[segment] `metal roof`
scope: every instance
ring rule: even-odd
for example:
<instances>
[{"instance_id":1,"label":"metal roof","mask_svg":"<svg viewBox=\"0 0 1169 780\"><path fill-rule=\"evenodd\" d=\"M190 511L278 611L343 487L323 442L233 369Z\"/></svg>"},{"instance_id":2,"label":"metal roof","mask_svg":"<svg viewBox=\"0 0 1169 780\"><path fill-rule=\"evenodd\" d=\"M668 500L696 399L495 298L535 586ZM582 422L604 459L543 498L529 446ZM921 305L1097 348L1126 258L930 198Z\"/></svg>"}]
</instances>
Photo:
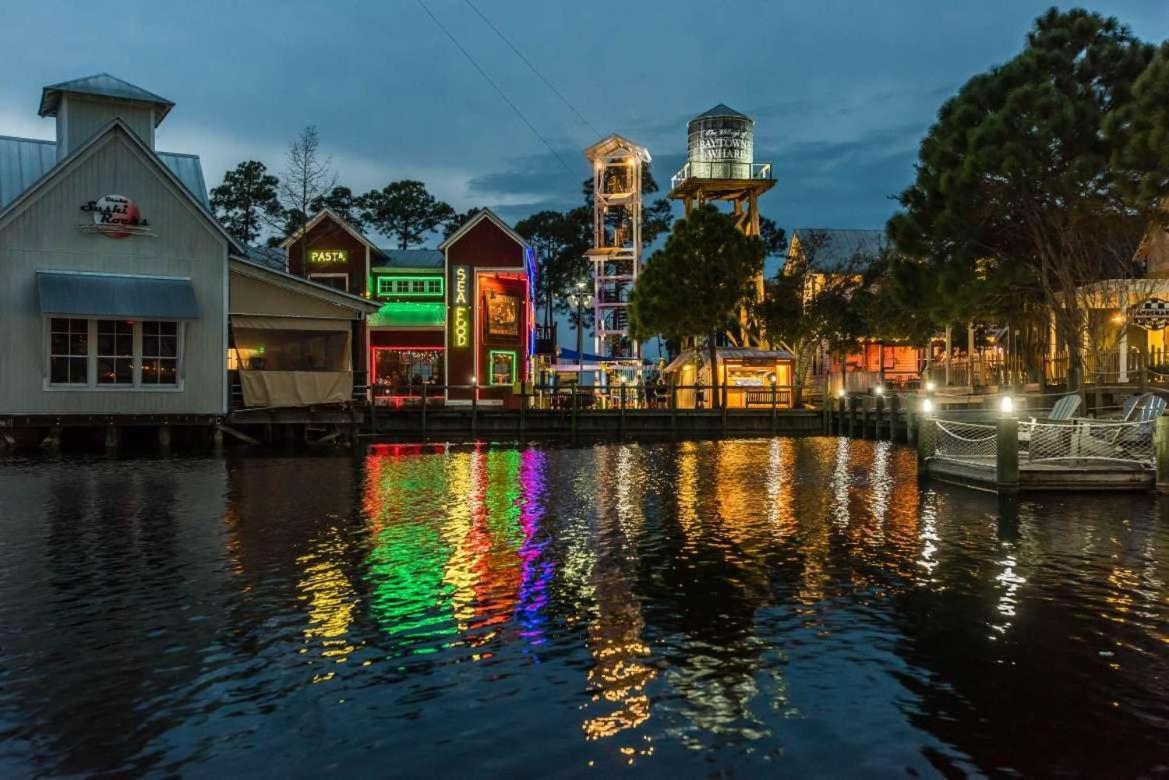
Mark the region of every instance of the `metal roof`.
<instances>
[{"instance_id":1,"label":"metal roof","mask_svg":"<svg viewBox=\"0 0 1169 780\"><path fill-rule=\"evenodd\" d=\"M804 250L805 258L811 263L814 270L831 272L857 265L864 267L887 247L886 233L882 230L798 228L792 231L793 240L798 238L802 246L815 243L814 251Z\"/></svg>"},{"instance_id":2,"label":"metal roof","mask_svg":"<svg viewBox=\"0 0 1169 780\"><path fill-rule=\"evenodd\" d=\"M42 314L129 318L197 319L199 311L191 279L115 274L37 271L36 275L39 304Z\"/></svg>"},{"instance_id":3,"label":"metal roof","mask_svg":"<svg viewBox=\"0 0 1169 780\"><path fill-rule=\"evenodd\" d=\"M378 267L399 268L442 268L446 258L442 251L434 249L395 249L379 248L378 251L385 256L385 262Z\"/></svg>"},{"instance_id":4,"label":"metal roof","mask_svg":"<svg viewBox=\"0 0 1169 780\"><path fill-rule=\"evenodd\" d=\"M101 73L44 87L39 112L39 116L55 116L59 107L61 95L67 93L77 93L107 97L122 100L152 104L161 108L154 120L156 127L174 106L174 102L106 73Z\"/></svg>"},{"instance_id":5,"label":"metal roof","mask_svg":"<svg viewBox=\"0 0 1169 780\"><path fill-rule=\"evenodd\" d=\"M282 272L287 271L288 261L287 253L282 248L262 246L246 246L246 255L243 259L254 264Z\"/></svg>"},{"instance_id":6,"label":"metal roof","mask_svg":"<svg viewBox=\"0 0 1169 780\"><path fill-rule=\"evenodd\" d=\"M57 164L56 142L5 136L0 136L0 209L4 208ZM210 207L199 156L164 152L157 152L158 156L166 166L200 202L206 209Z\"/></svg>"},{"instance_id":7,"label":"metal roof","mask_svg":"<svg viewBox=\"0 0 1169 780\"><path fill-rule=\"evenodd\" d=\"M750 119L746 115L721 103L694 117L691 121L699 119L710 118L720 118L724 117Z\"/></svg>"}]
</instances>

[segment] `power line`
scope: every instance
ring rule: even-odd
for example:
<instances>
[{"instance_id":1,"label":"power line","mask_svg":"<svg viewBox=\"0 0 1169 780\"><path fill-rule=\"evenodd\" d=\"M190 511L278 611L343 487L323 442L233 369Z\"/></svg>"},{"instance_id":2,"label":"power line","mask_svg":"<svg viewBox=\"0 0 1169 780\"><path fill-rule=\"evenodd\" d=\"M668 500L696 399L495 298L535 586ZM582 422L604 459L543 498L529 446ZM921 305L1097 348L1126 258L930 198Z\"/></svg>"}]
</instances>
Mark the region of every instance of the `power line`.
<instances>
[{"instance_id":1,"label":"power line","mask_svg":"<svg viewBox=\"0 0 1169 780\"><path fill-rule=\"evenodd\" d=\"M459 50L479 73L494 89L502 99L531 131L546 147L549 151L570 174L575 173L561 157L552 146L511 100L507 96L500 87L487 73L453 35L429 9L422 0L415 0L418 4Z\"/></svg>"},{"instance_id":2,"label":"power line","mask_svg":"<svg viewBox=\"0 0 1169 780\"><path fill-rule=\"evenodd\" d=\"M597 136L602 135L575 106L552 84L504 34L495 24L491 22L471 0L463 0L496 34L516 55L579 119L586 126Z\"/></svg>"}]
</instances>

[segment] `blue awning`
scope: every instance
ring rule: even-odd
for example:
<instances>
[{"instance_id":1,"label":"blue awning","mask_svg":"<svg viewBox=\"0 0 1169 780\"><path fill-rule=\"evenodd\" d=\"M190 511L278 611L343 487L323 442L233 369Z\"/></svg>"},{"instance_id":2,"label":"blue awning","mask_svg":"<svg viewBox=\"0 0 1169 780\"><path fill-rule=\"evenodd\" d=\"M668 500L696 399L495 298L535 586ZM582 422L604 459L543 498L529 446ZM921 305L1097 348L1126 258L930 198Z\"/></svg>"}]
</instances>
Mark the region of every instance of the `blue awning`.
<instances>
[{"instance_id":1,"label":"blue awning","mask_svg":"<svg viewBox=\"0 0 1169 780\"><path fill-rule=\"evenodd\" d=\"M43 314L119 318L194 319L198 317L198 308L192 283L189 279L97 273L37 271L37 287L40 309Z\"/></svg>"}]
</instances>

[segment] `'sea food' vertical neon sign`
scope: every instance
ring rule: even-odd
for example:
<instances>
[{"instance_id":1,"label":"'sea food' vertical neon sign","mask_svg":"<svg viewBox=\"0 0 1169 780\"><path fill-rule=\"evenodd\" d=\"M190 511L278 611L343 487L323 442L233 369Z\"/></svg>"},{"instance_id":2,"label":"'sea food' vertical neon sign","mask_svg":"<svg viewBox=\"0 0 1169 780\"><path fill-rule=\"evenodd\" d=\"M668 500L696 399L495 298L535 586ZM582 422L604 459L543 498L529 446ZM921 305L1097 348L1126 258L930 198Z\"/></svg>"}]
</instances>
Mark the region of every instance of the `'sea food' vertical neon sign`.
<instances>
[{"instance_id":1,"label":"'sea food' vertical neon sign","mask_svg":"<svg viewBox=\"0 0 1169 780\"><path fill-rule=\"evenodd\" d=\"M453 343L456 348L467 348L470 343L471 319L470 302L471 298L470 289L470 272L468 266L454 266L453 271L453 283L451 287L453 318Z\"/></svg>"}]
</instances>

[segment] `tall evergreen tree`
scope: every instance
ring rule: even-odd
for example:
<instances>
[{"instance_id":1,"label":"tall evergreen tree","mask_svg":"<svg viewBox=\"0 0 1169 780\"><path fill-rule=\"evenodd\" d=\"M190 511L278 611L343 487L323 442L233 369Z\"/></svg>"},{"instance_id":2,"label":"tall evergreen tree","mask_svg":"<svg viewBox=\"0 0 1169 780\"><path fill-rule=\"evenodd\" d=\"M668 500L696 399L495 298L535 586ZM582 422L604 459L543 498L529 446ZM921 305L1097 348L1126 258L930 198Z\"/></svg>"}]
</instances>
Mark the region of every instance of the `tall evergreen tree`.
<instances>
[{"instance_id":1,"label":"tall evergreen tree","mask_svg":"<svg viewBox=\"0 0 1169 780\"><path fill-rule=\"evenodd\" d=\"M629 312L632 337L642 341L659 334L669 339L707 339L712 377L717 375L717 342L720 333L734 324L740 305L754 294L754 279L762 270L765 248L760 238L746 236L736 229L733 219L709 204L694 209L688 217L676 223L663 248L653 254L640 275L630 297Z\"/></svg>"},{"instance_id":2,"label":"tall evergreen tree","mask_svg":"<svg viewBox=\"0 0 1169 780\"><path fill-rule=\"evenodd\" d=\"M373 190L360 197L361 216L369 226L386 236L395 239L400 249L406 249L422 243L429 234L451 220L456 213L450 205L437 199L428 192L424 183L414 180L404 180L391 183L379 190Z\"/></svg>"},{"instance_id":3,"label":"tall evergreen tree","mask_svg":"<svg viewBox=\"0 0 1169 780\"><path fill-rule=\"evenodd\" d=\"M280 220L282 211L278 196L278 178L270 174L261 162L251 160L239 163L235 168L226 172L222 183L210 191L210 204L218 219L226 229L246 245L255 244L267 226Z\"/></svg>"},{"instance_id":4,"label":"tall evergreen tree","mask_svg":"<svg viewBox=\"0 0 1169 780\"><path fill-rule=\"evenodd\" d=\"M1079 294L1089 282L1133 275L1132 254L1149 214L1136 214L1124 197L1124 180L1109 164L1122 144L1117 135L1105 132L1106 123L1131 100L1133 87L1152 58L1153 50L1115 20L1081 10L1063 12L1053 9L1037 20L1023 51L1007 63L971 79L941 109L920 150L916 182L899 197L903 210L890 221L890 234L903 252L942 264L980 259L1029 268L1054 316L1069 357L1070 383L1082 383L1085 363L1081 340L1088 321L1088 307Z\"/></svg>"}]
</instances>

